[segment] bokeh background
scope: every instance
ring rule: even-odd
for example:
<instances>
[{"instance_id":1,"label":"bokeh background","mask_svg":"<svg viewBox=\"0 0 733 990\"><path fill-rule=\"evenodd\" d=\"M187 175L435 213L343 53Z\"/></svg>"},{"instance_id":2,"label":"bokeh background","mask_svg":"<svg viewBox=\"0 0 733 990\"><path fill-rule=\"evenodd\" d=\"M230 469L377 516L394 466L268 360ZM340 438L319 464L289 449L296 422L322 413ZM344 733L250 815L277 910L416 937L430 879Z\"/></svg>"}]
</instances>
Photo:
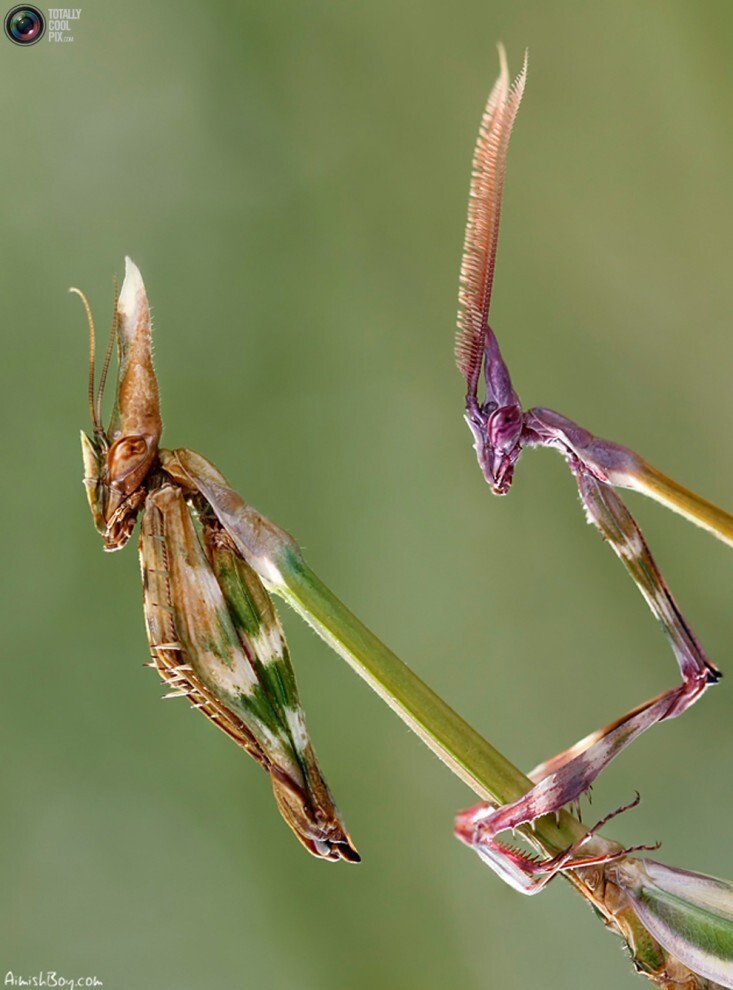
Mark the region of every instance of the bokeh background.
<instances>
[{"instance_id":1,"label":"bokeh background","mask_svg":"<svg viewBox=\"0 0 733 990\"><path fill-rule=\"evenodd\" d=\"M83 8L73 44L18 49L0 38L2 225L2 691L0 695L0 973L97 975L109 990L219 987L318 988L630 988L641 985L617 944L563 882L533 900L511 892L451 836L453 814L473 797L294 615L284 614L318 756L365 861L358 869L310 860L279 820L266 777L222 735L179 703L164 706L147 660L135 549L105 557L82 495L78 429L86 424L86 327L72 284L87 290L102 331L111 313L112 277L128 252L141 266L152 302L167 446L188 445L211 457L249 500L296 536L325 580L446 699L520 766L530 767L678 679L674 660L636 590L581 514L572 478L552 452L525 455L509 499L493 499L480 475L462 417L462 383L452 363L452 340L470 158L483 101L497 73L496 40L506 43L512 70L530 46L529 82L511 150L492 320L525 403L552 405L596 432L632 446L674 477L731 506L733 185L733 10L728 3L381 2L99 3ZM613 826L613 835L629 842L663 840L666 862L733 878L732 686L726 678L695 710L638 741L597 783L591 817L643 792L643 806ZM649 502L629 497L665 574L712 657L731 674L730 550Z\"/></svg>"}]
</instances>

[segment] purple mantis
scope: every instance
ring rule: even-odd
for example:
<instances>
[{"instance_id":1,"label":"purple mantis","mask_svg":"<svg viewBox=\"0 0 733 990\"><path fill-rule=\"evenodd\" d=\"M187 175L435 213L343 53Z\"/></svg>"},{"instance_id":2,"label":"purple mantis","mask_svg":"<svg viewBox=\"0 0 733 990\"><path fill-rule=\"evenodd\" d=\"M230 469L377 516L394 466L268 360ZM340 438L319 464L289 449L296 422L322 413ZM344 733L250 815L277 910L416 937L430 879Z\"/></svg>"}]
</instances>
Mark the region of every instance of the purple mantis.
<instances>
[{"instance_id":1,"label":"purple mantis","mask_svg":"<svg viewBox=\"0 0 733 990\"><path fill-rule=\"evenodd\" d=\"M462 268L456 358L466 382L465 417L472 434L479 463L493 494L505 495L511 486L514 468L523 448L542 446L560 451L575 477L587 519L602 533L635 581L670 642L682 676L682 683L636 708L535 769L530 776L536 785L522 799L496 810L483 804L458 815L456 833L514 887L528 894L540 890L557 871L616 857L605 855L584 858L577 847L542 865L497 841L496 836L579 800L604 767L638 736L655 723L681 714L722 676L706 655L679 609L657 567L640 530L614 488L629 488L645 493L733 544L733 516L683 488L625 447L596 437L561 414L545 408L522 408L488 319L494 272L507 147L526 81L527 60L511 85L504 52L500 46L501 70L484 112L474 157ZM479 381L483 369L485 399L479 399Z\"/></svg>"}]
</instances>

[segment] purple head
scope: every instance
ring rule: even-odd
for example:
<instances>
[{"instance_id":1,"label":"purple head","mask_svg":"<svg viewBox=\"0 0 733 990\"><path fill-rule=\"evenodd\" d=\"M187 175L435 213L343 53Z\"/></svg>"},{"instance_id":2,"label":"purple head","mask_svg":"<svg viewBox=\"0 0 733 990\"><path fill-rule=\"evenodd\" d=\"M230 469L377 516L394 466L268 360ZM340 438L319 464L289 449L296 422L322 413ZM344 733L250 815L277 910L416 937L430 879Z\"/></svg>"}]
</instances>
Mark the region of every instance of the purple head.
<instances>
[{"instance_id":1,"label":"purple head","mask_svg":"<svg viewBox=\"0 0 733 990\"><path fill-rule=\"evenodd\" d=\"M474 437L474 446L481 469L494 494L502 495L507 493L512 483L514 466L521 451L521 442L525 421L521 404L512 384L508 369L501 356L498 344L492 330L487 326L485 332L483 367L486 391L484 402L479 402L477 394L478 366L469 378L465 418Z\"/></svg>"},{"instance_id":2,"label":"purple head","mask_svg":"<svg viewBox=\"0 0 733 990\"><path fill-rule=\"evenodd\" d=\"M512 483L514 467L521 451L521 439L524 423L524 414L518 402L499 406L495 403L490 402L467 412L466 420L474 437L474 444L478 460L484 475L494 494L502 495L507 493Z\"/></svg>"}]
</instances>

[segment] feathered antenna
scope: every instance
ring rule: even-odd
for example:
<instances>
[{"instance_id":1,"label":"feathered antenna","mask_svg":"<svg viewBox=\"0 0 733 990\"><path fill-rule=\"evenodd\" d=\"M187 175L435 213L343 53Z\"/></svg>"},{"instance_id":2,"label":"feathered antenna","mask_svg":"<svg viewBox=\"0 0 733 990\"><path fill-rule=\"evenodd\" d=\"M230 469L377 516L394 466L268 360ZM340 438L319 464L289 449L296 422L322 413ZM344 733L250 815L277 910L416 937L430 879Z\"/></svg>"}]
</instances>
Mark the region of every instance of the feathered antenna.
<instances>
[{"instance_id":1,"label":"feathered antenna","mask_svg":"<svg viewBox=\"0 0 733 990\"><path fill-rule=\"evenodd\" d=\"M500 74L490 94L482 119L473 159L468 214L460 279L458 330L455 346L456 361L459 369L466 379L468 395L475 395L483 354L493 279L500 217L504 170L509 139L523 93L527 70L527 54L526 50L522 70L510 86L505 50L500 43L498 47L500 62Z\"/></svg>"}]
</instances>

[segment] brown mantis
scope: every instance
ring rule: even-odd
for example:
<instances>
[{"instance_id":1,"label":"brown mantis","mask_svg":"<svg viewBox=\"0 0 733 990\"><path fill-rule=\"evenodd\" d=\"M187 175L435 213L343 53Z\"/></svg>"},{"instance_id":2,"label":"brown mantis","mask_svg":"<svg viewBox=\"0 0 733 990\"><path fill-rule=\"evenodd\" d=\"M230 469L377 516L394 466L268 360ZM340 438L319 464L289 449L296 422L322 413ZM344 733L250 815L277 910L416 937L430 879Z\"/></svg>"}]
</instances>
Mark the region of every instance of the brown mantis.
<instances>
[{"instance_id":1,"label":"brown mantis","mask_svg":"<svg viewBox=\"0 0 733 990\"><path fill-rule=\"evenodd\" d=\"M626 447L601 439L556 412L543 408L523 410L488 319L495 263L506 156L510 135L525 86L527 63L510 86L505 55L500 46L501 71L485 109L474 156L461 282L456 358L467 385L465 417L473 436L479 464L494 494L504 495L510 488L516 463L523 448L544 446L560 451L575 477L587 519L601 532L631 575L668 638L682 674L682 683L645 703L535 769L531 775L536 787L517 801L495 811L485 805L463 812L457 819L457 832L507 881L526 894L538 891L557 871L590 862L574 850L543 866L496 841L497 835L579 800L605 766L652 724L681 714L721 677L689 627L659 571L638 526L614 489L629 488L647 494L733 545L733 517L668 478ZM479 378L483 370L485 397L479 400ZM616 857L601 855L600 862Z\"/></svg>"},{"instance_id":2,"label":"brown mantis","mask_svg":"<svg viewBox=\"0 0 733 990\"><path fill-rule=\"evenodd\" d=\"M310 853L327 860L360 861L317 764L306 728L283 631L271 600L258 575L247 562L232 538L215 514L235 511L244 504L211 463L191 450L168 451L158 448L162 430L157 384L152 363L150 310L139 269L127 258L125 279L116 305L114 321L100 382L95 394L95 337L91 311L82 293L90 328L89 404L93 427L93 437L81 434L87 496L97 530L105 537L105 550L118 550L127 542L141 514L140 555L147 631L153 666L171 690L165 697L184 697L243 748L269 773L276 802L285 821ZM101 407L112 348L117 343L119 368L115 406L108 429L103 428ZM255 519L266 544L268 523Z\"/></svg>"}]
</instances>

